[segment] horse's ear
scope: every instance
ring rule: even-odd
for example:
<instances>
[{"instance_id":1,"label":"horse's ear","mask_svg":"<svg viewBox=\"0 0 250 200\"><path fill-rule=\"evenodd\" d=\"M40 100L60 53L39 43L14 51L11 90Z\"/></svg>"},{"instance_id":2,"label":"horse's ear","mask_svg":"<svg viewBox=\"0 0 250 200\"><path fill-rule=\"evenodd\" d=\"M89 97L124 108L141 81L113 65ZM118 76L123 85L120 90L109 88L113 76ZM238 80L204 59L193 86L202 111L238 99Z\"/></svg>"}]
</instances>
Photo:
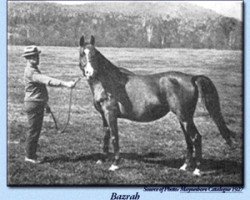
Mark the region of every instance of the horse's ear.
<instances>
[{"instance_id":1,"label":"horse's ear","mask_svg":"<svg viewBox=\"0 0 250 200\"><path fill-rule=\"evenodd\" d=\"M90 44L94 45L95 43L95 39L93 35L91 35Z\"/></svg>"},{"instance_id":2,"label":"horse's ear","mask_svg":"<svg viewBox=\"0 0 250 200\"><path fill-rule=\"evenodd\" d=\"M84 36L83 35L80 39L80 46L83 47L85 42L84 40Z\"/></svg>"}]
</instances>

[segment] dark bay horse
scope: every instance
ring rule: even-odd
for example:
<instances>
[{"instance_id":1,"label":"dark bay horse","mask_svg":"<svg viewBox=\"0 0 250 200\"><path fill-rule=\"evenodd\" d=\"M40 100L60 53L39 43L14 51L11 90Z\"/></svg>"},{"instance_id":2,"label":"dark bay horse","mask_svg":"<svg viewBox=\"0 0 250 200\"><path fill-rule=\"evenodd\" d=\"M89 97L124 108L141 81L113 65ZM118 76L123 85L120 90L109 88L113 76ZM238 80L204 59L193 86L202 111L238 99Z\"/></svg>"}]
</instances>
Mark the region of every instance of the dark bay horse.
<instances>
[{"instance_id":1,"label":"dark bay horse","mask_svg":"<svg viewBox=\"0 0 250 200\"><path fill-rule=\"evenodd\" d=\"M173 71L148 75L137 75L123 68L118 68L102 55L94 46L95 40L92 35L90 42L86 44L83 35L80 40L80 61L79 65L87 79L93 95L95 109L102 115L104 131L104 145L103 150L106 156L109 151L109 143L110 137L114 148L114 162L109 169L114 171L118 169L119 157L119 141L117 119L123 118L139 122L148 122L159 119L171 111L177 116L184 134L187 146L187 152L185 161L183 165L180 169L185 170L193 165L193 174L199 176L202 156L202 151L201 136L196 127L193 120L193 116L196 108L199 92L203 99L206 107L210 115L216 124L223 138L226 140L227 144L231 145L231 137L235 135L227 128L221 112L218 93L215 86L208 77L201 75L192 75Z\"/></svg>"}]
</instances>

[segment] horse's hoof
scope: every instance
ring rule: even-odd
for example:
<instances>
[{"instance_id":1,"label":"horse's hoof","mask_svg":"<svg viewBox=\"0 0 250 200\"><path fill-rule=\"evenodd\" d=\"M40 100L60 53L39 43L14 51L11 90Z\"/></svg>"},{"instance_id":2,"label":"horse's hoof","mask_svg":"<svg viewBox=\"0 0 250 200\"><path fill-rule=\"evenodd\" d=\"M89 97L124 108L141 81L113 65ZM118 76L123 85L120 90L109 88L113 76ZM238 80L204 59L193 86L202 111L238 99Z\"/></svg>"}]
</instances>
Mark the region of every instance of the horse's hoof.
<instances>
[{"instance_id":1,"label":"horse's hoof","mask_svg":"<svg viewBox=\"0 0 250 200\"><path fill-rule=\"evenodd\" d=\"M197 168L193 171L193 175L196 176L200 177L201 175L201 173L199 169Z\"/></svg>"},{"instance_id":2,"label":"horse's hoof","mask_svg":"<svg viewBox=\"0 0 250 200\"><path fill-rule=\"evenodd\" d=\"M109 167L109 171L114 171L120 168L116 165L112 164L110 168Z\"/></svg>"},{"instance_id":3,"label":"horse's hoof","mask_svg":"<svg viewBox=\"0 0 250 200\"><path fill-rule=\"evenodd\" d=\"M103 161L101 160L99 160L95 163L98 165L104 164L103 163Z\"/></svg>"},{"instance_id":4,"label":"horse's hoof","mask_svg":"<svg viewBox=\"0 0 250 200\"><path fill-rule=\"evenodd\" d=\"M183 166L181 166L179 170L184 171L186 171L187 167L187 164L185 163L184 162Z\"/></svg>"}]
</instances>

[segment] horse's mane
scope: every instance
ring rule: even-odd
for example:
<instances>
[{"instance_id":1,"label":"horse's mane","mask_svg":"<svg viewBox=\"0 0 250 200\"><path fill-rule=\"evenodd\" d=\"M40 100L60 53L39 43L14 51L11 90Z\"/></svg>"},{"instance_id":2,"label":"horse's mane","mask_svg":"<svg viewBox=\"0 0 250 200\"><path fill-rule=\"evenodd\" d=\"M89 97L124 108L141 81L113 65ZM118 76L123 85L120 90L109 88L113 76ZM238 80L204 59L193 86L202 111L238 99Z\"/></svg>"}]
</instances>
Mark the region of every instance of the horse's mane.
<instances>
[{"instance_id":1,"label":"horse's mane","mask_svg":"<svg viewBox=\"0 0 250 200\"><path fill-rule=\"evenodd\" d=\"M128 70L128 69L122 67L118 67L121 72L129 75L135 75L135 73L133 73L133 72Z\"/></svg>"},{"instance_id":2,"label":"horse's mane","mask_svg":"<svg viewBox=\"0 0 250 200\"><path fill-rule=\"evenodd\" d=\"M111 79L117 83L121 83L124 84L124 82L127 82L128 76L129 75L133 75L134 73L129 71L129 70L119 67L116 66L111 62L103 55L98 51L97 50L98 54L99 58L98 57L99 62L99 66L101 69L100 73L104 74L103 75L109 79Z\"/></svg>"}]
</instances>

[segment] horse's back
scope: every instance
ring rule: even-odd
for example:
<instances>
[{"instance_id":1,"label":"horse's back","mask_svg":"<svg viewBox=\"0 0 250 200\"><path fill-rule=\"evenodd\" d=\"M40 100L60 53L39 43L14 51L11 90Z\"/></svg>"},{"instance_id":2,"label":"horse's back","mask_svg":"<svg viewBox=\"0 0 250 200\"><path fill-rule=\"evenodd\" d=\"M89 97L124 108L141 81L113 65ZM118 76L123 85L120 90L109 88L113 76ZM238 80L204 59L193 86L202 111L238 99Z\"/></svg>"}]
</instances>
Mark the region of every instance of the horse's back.
<instances>
[{"instance_id":1,"label":"horse's back","mask_svg":"<svg viewBox=\"0 0 250 200\"><path fill-rule=\"evenodd\" d=\"M141 92L145 93L147 92L157 94L162 93L166 94L170 92L184 92L189 91L192 93L194 90L194 84L192 81L192 77L193 79L194 75L182 73L183 72L169 71L171 72L166 72L154 74L146 75L135 75L129 76L128 82L127 84L129 87L130 92L137 93L141 93Z\"/></svg>"}]
</instances>

